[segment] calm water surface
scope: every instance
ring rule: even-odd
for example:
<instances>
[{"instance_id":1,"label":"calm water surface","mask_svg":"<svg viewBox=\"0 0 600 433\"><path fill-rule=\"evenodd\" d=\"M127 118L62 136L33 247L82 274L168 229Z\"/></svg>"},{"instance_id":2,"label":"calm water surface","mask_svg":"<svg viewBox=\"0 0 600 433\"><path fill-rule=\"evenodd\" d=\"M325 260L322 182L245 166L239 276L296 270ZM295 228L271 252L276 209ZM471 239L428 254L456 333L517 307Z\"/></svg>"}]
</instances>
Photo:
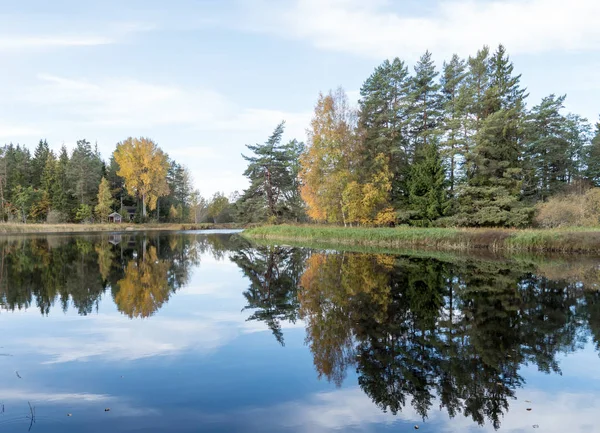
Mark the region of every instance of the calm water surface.
<instances>
[{"instance_id":1,"label":"calm water surface","mask_svg":"<svg viewBox=\"0 0 600 433\"><path fill-rule=\"evenodd\" d=\"M269 246L253 246L235 234L121 234L120 235L17 237L0 240L0 432L317 432L340 431L397 432L414 430L429 432L507 431L516 432L600 432L600 262L592 259L534 258L461 257L444 254L394 255L325 251Z\"/></svg>"}]
</instances>

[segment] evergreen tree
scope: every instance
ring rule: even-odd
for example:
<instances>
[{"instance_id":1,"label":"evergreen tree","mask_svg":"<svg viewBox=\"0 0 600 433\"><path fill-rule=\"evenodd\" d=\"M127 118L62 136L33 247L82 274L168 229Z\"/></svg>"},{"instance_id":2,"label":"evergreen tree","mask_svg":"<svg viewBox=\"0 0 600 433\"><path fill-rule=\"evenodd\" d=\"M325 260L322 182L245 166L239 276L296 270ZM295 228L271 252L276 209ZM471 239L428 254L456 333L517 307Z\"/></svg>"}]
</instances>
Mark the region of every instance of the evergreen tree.
<instances>
[{"instance_id":1,"label":"evergreen tree","mask_svg":"<svg viewBox=\"0 0 600 433\"><path fill-rule=\"evenodd\" d=\"M428 50L419 60L415 67L415 74L411 81L410 92L410 99L412 104L410 112L410 131L412 139L410 153L413 157L420 152L420 147L426 146L429 141L437 139L434 137L439 134L439 129L441 122L443 105L440 91L441 87L438 83L436 79L439 74L436 70L431 54Z\"/></svg>"},{"instance_id":2,"label":"evergreen tree","mask_svg":"<svg viewBox=\"0 0 600 433\"><path fill-rule=\"evenodd\" d=\"M45 220L52 206L54 200L55 186L56 182L57 162L56 158L53 152L51 150L47 155L45 164L41 176L39 190L39 201L36 205L36 215L37 219Z\"/></svg>"},{"instance_id":3,"label":"evergreen tree","mask_svg":"<svg viewBox=\"0 0 600 433\"><path fill-rule=\"evenodd\" d=\"M565 96L550 95L542 100L539 105L535 106L529 114L527 123L526 172L526 178L525 193L537 200L544 200L558 192L579 175L582 149L586 127L584 120L572 115L564 115L560 112L564 107Z\"/></svg>"},{"instance_id":4,"label":"evergreen tree","mask_svg":"<svg viewBox=\"0 0 600 433\"><path fill-rule=\"evenodd\" d=\"M298 169L296 162L303 147L296 142L286 145L282 145L282 136L284 132L284 121L275 128L270 138L263 144L249 145L245 146L253 152L253 156L241 155L248 162L248 166L244 173L250 183L249 188L245 190L238 203L240 216L245 221L274 221L289 217L296 218L300 215L291 215L293 207L297 207L297 192L298 184L295 178Z\"/></svg>"},{"instance_id":5,"label":"evergreen tree","mask_svg":"<svg viewBox=\"0 0 600 433\"><path fill-rule=\"evenodd\" d=\"M591 143L587 150L585 164L586 162L586 177L591 181L597 186L600 186L600 120L596 125L595 134L591 141Z\"/></svg>"},{"instance_id":6,"label":"evergreen tree","mask_svg":"<svg viewBox=\"0 0 600 433\"><path fill-rule=\"evenodd\" d=\"M529 223L532 211L521 207L519 202L521 192L523 172L522 168L524 105L525 91L520 88L520 76L512 76L513 67L501 45L490 61L489 86L483 95L482 114L485 118L477 120L478 128L475 137L475 145L472 155L472 174L460 197L460 214L459 221L463 224L478 226L523 226Z\"/></svg>"},{"instance_id":7,"label":"evergreen tree","mask_svg":"<svg viewBox=\"0 0 600 433\"><path fill-rule=\"evenodd\" d=\"M51 152L47 143L46 140L40 140L34 152L34 156L31 162L31 167L32 171L31 176L31 183L33 188L36 189L40 188L42 181L42 177L44 168L45 168L47 159Z\"/></svg>"},{"instance_id":8,"label":"evergreen tree","mask_svg":"<svg viewBox=\"0 0 600 433\"><path fill-rule=\"evenodd\" d=\"M448 159L449 173L449 187L451 196L454 194L459 162L464 161L465 155L464 156L465 143L464 130L467 100L465 91L466 63L456 55L454 55L449 63L444 62L444 70L441 79L441 87L443 103L443 110L444 116L443 123L444 137L441 144L444 155Z\"/></svg>"},{"instance_id":9,"label":"evergreen tree","mask_svg":"<svg viewBox=\"0 0 600 433\"><path fill-rule=\"evenodd\" d=\"M67 168L67 176L70 186L71 194L76 197L79 204L93 205L96 201L98 191L98 187L103 174L103 163L98 154L92 148L90 142L83 139L77 141L76 149L74 149Z\"/></svg>"},{"instance_id":10,"label":"evergreen tree","mask_svg":"<svg viewBox=\"0 0 600 433\"><path fill-rule=\"evenodd\" d=\"M432 138L428 143L421 148L411 168L409 182L409 204L412 211L414 212L413 223L422 226L429 226L435 220L445 215L449 206L449 202L446 188L447 184L445 172L442 159L436 143Z\"/></svg>"},{"instance_id":11,"label":"evergreen tree","mask_svg":"<svg viewBox=\"0 0 600 433\"><path fill-rule=\"evenodd\" d=\"M53 186L52 201L52 208L61 213L64 219L68 219L68 217L71 212L72 201L70 192L68 172L69 166L69 156L66 148L63 144L56 165L55 181Z\"/></svg>"},{"instance_id":12,"label":"evergreen tree","mask_svg":"<svg viewBox=\"0 0 600 433\"><path fill-rule=\"evenodd\" d=\"M365 82L361 88L360 110L359 115L359 129L362 140L361 151L361 168L362 182L376 175L375 171L380 169L375 162L378 155L384 155L389 162L389 168L392 174L392 187L390 200L394 203L401 203L407 195L406 178L408 170L409 130L408 132L409 118L411 82L406 64L396 57L392 62L384 61Z\"/></svg>"},{"instance_id":13,"label":"evergreen tree","mask_svg":"<svg viewBox=\"0 0 600 433\"><path fill-rule=\"evenodd\" d=\"M490 85L490 69L489 48L485 45L474 58L470 56L467 62L468 70L464 86L462 90L461 95L466 104L466 113L463 136L464 144L464 154L463 169L465 174L466 180L470 179L474 171L473 152L475 145L475 137L481 127L481 123L489 113L486 109L485 104L485 97Z\"/></svg>"},{"instance_id":14,"label":"evergreen tree","mask_svg":"<svg viewBox=\"0 0 600 433\"><path fill-rule=\"evenodd\" d=\"M119 203L118 208L121 213L124 205L131 205L135 204L135 200L127 194L125 187L125 180L117 174L119 167L114 157L113 153L109 160L106 177L111 189L111 193Z\"/></svg>"},{"instance_id":15,"label":"evergreen tree","mask_svg":"<svg viewBox=\"0 0 600 433\"><path fill-rule=\"evenodd\" d=\"M31 156L29 150L25 147L21 147L18 143L15 147L12 143L6 147L5 154L5 159L7 168L6 179L6 190L10 192L8 199L11 202L13 197L12 192L19 186L26 188L31 186Z\"/></svg>"}]
</instances>

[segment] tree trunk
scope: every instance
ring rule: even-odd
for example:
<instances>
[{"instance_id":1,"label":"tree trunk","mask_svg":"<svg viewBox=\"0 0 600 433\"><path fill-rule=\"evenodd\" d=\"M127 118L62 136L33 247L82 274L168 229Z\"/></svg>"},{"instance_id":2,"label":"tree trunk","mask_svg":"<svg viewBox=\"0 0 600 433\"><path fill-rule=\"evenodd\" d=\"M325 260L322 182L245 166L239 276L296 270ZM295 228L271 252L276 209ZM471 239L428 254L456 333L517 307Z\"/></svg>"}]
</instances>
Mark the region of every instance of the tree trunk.
<instances>
[{"instance_id":1,"label":"tree trunk","mask_svg":"<svg viewBox=\"0 0 600 433\"><path fill-rule=\"evenodd\" d=\"M145 220L146 216L146 195L144 194L142 194L142 216Z\"/></svg>"}]
</instances>

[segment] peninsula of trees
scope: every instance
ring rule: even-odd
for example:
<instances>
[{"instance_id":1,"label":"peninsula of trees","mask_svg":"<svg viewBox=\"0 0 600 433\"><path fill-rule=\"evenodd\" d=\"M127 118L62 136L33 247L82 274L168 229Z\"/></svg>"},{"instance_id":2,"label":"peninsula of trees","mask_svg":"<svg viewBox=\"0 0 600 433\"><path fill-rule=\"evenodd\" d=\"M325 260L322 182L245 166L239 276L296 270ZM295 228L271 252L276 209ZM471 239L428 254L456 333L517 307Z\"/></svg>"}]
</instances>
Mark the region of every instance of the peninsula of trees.
<instances>
[{"instance_id":1,"label":"peninsula of trees","mask_svg":"<svg viewBox=\"0 0 600 433\"><path fill-rule=\"evenodd\" d=\"M241 218L246 221L285 220L306 220L347 225L385 226L400 224L424 226L525 227L536 221L543 226L551 227L563 224L596 225L600 223L600 181L600 122L593 131L587 119L564 111L565 96L552 94L528 106L528 94L522 86L504 47L500 46L492 53L487 46L466 60L455 55L438 71L429 52L422 55L411 74L406 64L398 58L384 61L362 85L358 108L352 107L342 88L319 95L305 146L296 142L281 147L281 124L265 145L250 148L256 155L246 173L252 185L240 198Z\"/></svg>"}]
</instances>

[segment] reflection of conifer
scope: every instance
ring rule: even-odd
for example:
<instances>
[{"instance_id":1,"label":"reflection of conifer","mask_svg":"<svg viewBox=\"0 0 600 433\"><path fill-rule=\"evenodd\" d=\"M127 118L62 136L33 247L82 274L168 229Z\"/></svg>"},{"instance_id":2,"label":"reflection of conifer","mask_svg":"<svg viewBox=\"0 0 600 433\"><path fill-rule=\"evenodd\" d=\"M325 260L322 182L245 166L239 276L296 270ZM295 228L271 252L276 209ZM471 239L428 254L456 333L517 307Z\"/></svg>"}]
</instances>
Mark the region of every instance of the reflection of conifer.
<instances>
[{"instance_id":1,"label":"reflection of conifer","mask_svg":"<svg viewBox=\"0 0 600 433\"><path fill-rule=\"evenodd\" d=\"M250 281L250 287L243 293L248 305L243 310L250 309L255 310L247 320L265 322L280 344L284 346L284 340L280 322L296 322L298 309L297 292L299 276L302 272L304 254L300 249L273 247L261 247L253 248L246 244L233 255L232 260L240 267L244 274Z\"/></svg>"}]
</instances>

